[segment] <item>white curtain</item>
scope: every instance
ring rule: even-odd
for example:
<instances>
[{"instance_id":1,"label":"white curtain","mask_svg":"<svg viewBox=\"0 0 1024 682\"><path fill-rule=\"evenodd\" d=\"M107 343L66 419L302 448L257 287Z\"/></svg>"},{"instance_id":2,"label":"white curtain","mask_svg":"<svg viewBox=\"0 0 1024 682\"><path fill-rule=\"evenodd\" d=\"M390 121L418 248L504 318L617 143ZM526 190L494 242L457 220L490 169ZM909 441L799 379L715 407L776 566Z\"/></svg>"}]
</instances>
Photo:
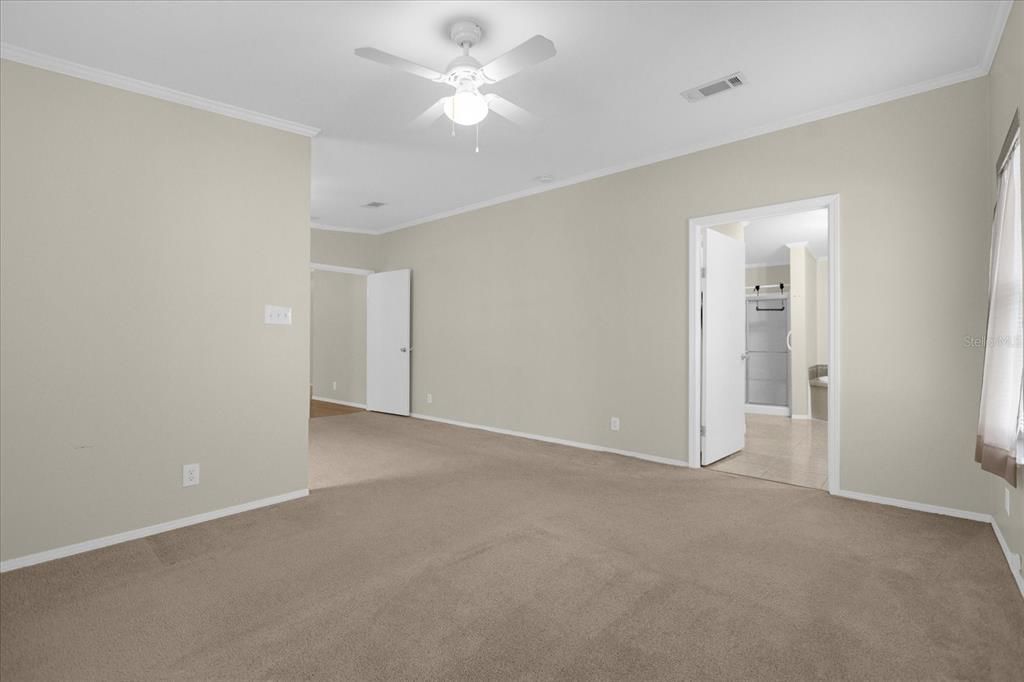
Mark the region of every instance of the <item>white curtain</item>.
<instances>
[{"instance_id":1,"label":"white curtain","mask_svg":"<svg viewBox=\"0 0 1024 682\"><path fill-rule=\"evenodd\" d=\"M1003 477L1012 485L1016 486L1018 445L1022 404L1022 378L1024 374L1024 279L1022 269L1020 146L1018 142L1012 150L999 178L998 198L993 230L989 291L989 309L985 353L982 395L975 457L985 470Z\"/></svg>"}]
</instances>

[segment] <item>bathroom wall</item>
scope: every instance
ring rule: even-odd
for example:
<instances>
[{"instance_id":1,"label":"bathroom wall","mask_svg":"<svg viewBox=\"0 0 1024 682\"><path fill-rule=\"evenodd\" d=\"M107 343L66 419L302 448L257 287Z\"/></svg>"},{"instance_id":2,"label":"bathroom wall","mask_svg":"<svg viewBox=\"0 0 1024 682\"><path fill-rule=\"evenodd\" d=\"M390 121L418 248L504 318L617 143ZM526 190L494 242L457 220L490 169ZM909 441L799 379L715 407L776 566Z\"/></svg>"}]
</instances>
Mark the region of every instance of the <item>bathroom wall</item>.
<instances>
[{"instance_id":1,"label":"bathroom wall","mask_svg":"<svg viewBox=\"0 0 1024 682\"><path fill-rule=\"evenodd\" d=\"M828 308L829 298L828 275L829 262L828 258L823 257L817 259L816 267L817 271L816 292L817 305L816 324L817 331L816 338L816 362L811 364L829 365L829 338L828 331L829 319Z\"/></svg>"},{"instance_id":2,"label":"bathroom wall","mask_svg":"<svg viewBox=\"0 0 1024 682\"><path fill-rule=\"evenodd\" d=\"M818 272L817 261L807 248L802 245L790 247L790 269L791 283L790 298L791 358L791 412L794 417L803 417L809 415L809 399L808 368L817 362L817 313L818 309L817 290Z\"/></svg>"},{"instance_id":3,"label":"bathroom wall","mask_svg":"<svg viewBox=\"0 0 1024 682\"><path fill-rule=\"evenodd\" d=\"M742 242L745 241L745 229L747 222L744 221L740 222L728 223L715 226L711 229Z\"/></svg>"},{"instance_id":4,"label":"bathroom wall","mask_svg":"<svg viewBox=\"0 0 1024 682\"><path fill-rule=\"evenodd\" d=\"M788 263L787 265L767 266L760 265L756 266L748 266L746 269L746 286L783 283L789 286L790 282L790 269Z\"/></svg>"}]
</instances>

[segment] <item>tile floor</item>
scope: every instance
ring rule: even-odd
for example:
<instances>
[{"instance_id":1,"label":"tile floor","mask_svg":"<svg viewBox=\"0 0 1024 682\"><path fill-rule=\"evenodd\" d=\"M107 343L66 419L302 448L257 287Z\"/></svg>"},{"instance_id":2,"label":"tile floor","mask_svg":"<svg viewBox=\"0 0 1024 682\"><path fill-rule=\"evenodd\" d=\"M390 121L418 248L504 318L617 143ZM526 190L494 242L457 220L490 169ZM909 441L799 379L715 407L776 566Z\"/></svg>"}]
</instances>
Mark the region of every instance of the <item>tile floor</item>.
<instances>
[{"instance_id":1,"label":"tile floor","mask_svg":"<svg viewBox=\"0 0 1024 682\"><path fill-rule=\"evenodd\" d=\"M827 422L814 420L792 420L786 417L747 414L746 448L719 461L709 467L716 470L808 487L823 489L827 488Z\"/></svg>"}]
</instances>

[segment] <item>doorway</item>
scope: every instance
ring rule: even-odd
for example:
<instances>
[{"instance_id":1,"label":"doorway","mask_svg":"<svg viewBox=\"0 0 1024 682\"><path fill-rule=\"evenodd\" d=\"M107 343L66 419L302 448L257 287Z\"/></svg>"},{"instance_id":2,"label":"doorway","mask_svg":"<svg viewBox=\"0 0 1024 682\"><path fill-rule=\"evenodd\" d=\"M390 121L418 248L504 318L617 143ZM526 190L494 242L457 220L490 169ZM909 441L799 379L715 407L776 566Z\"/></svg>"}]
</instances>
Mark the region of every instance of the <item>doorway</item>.
<instances>
[{"instance_id":1,"label":"doorway","mask_svg":"<svg viewBox=\"0 0 1024 682\"><path fill-rule=\"evenodd\" d=\"M411 270L406 269L382 272L350 267L311 263L310 348L310 416L332 416L366 410L409 416L410 412L411 344Z\"/></svg>"},{"instance_id":2,"label":"doorway","mask_svg":"<svg viewBox=\"0 0 1024 682\"><path fill-rule=\"evenodd\" d=\"M689 465L694 468L707 468L835 492L839 491L839 361L838 344L839 196L833 195L692 219L689 224L690 266Z\"/></svg>"}]
</instances>

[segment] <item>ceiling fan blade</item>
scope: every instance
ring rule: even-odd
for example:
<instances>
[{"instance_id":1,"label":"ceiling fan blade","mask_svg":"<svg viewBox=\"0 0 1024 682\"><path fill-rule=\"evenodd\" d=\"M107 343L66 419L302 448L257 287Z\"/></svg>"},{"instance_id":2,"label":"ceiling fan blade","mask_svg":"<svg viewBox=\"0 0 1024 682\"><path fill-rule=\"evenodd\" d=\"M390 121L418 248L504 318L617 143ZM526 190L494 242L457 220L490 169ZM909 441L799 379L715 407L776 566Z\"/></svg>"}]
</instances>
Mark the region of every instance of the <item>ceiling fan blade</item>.
<instances>
[{"instance_id":1,"label":"ceiling fan blade","mask_svg":"<svg viewBox=\"0 0 1024 682\"><path fill-rule=\"evenodd\" d=\"M374 48L362 47L353 51L357 56L397 69L437 82L444 82L445 75L437 71Z\"/></svg>"},{"instance_id":2,"label":"ceiling fan blade","mask_svg":"<svg viewBox=\"0 0 1024 682\"><path fill-rule=\"evenodd\" d=\"M515 74L528 67L543 61L555 55L556 51L553 42L540 34L533 37L482 67L479 71L486 81L492 83L497 82Z\"/></svg>"},{"instance_id":3,"label":"ceiling fan blade","mask_svg":"<svg viewBox=\"0 0 1024 682\"><path fill-rule=\"evenodd\" d=\"M491 111L517 125L526 129L531 129L537 127L539 120L537 117L508 100L496 94L487 94L488 105Z\"/></svg>"},{"instance_id":4,"label":"ceiling fan blade","mask_svg":"<svg viewBox=\"0 0 1024 682\"><path fill-rule=\"evenodd\" d=\"M410 128L420 129L424 129L428 127L442 116L444 112L443 108L445 103L449 98L445 97L440 99L432 105L410 123Z\"/></svg>"}]
</instances>

